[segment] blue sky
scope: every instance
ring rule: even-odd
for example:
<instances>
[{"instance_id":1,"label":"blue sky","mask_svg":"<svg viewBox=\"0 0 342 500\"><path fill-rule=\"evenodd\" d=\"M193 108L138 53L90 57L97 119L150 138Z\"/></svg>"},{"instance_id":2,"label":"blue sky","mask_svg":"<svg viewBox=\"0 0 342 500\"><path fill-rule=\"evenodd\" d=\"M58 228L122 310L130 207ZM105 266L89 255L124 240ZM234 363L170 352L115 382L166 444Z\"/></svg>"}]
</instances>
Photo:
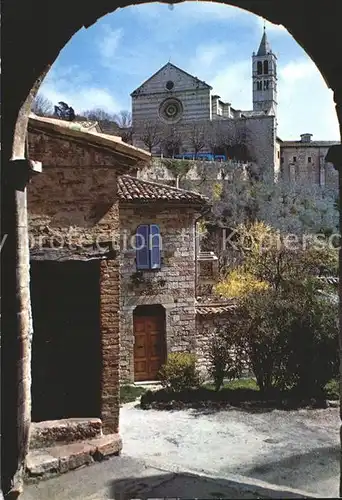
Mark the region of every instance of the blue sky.
<instances>
[{"instance_id":1,"label":"blue sky","mask_svg":"<svg viewBox=\"0 0 342 500\"><path fill-rule=\"evenodd\" d=\"M89 28L80 30L62 50L43 83L41 93L56 103L60 100L67 102L78 112L98 107L114 112L131 107L130 93L169 60L176 65L210 84L215 92L237 109L252 109L251 56L253 51L257 51L263 31L263 19L237 8L215 3L194 1L171 6L157 3L145 4L120 9L102 18ZM332 94L313 62L282 26L276 26L267 22L266 27L271 46L278 58L278 120L279 124L278 135L283 139L298 139L301 133L309 132L314 135L313 139L330 140L339 140L339 132Z\"/></svg>"}]
</instances>

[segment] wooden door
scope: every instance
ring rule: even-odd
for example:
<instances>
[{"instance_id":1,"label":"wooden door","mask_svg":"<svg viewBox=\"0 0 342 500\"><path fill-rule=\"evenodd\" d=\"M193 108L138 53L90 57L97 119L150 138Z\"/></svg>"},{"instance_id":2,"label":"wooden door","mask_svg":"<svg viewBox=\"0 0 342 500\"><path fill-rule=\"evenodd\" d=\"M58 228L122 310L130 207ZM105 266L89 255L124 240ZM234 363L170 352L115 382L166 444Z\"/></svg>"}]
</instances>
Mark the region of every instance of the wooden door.
<instances>
[{"instance_id":1,"label":"wooden door","mask_svg":"<svg viewBox=\"0 0 342 500\"><path fill-rule=\"evenodd\" d=\"M134 316L134 332L135 336L134 353L134 365L135 381L139 381L156 380L158 371L165 360L165 354L164 323L164 319L160 316Z\"/></svg>"}]
</instances>

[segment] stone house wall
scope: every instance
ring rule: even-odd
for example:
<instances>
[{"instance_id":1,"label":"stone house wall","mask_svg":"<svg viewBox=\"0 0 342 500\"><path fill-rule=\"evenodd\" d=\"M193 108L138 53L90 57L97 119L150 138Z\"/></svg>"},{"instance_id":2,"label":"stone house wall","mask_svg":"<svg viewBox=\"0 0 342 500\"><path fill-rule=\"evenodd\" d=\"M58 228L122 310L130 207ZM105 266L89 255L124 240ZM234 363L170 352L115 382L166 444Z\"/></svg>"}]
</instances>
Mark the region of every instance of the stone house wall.
<instances>
[{"instance_id":1,"label":"stone house wall","mask_svg":"<svg viewBox=\"0 0 342 500\"><path fill-rule=\"evenodd\" d=\"M196 353L199 367L203 375L207 376L210 363L209 364L210 358L209 353L212 340L214 338L216 329L225 326L226 320L226 314L212 314L206 315L196 314Z\"/></svg>"},{"instance_id":2,"label":"stone house wall","mask_svg":"<svg viewBox=\"0 0 342 500\"><path fill-rule=\"evenodd\" d=\"M281 169L284 180L291 182L309 182L310 184L323 185L332 188L338 189L338 173L332 164L325 161L325 157L330 146L320 146L308 144L302 145L299 141L297 146L281 146ZM296 161L293 160L296 156Z\"/></svg>"},{"instance_id":3,"label":"stone house wall","mask_svg":"<svg viewBox=\"0 0 342 500\"><path fill-rule=\"evenodd\" d=\"M119 207L117 193L117 171L115 167L115 159L107 152L102 154L90 145L77 145L67 138L53 137L43 134L31 133L29 137L30 157L39 159L43 165L43 172L34 176L27 189L29 231L31 252L45 247L75 252L76 246L115 241L119 239ZM120 292L119 257L101 261L100 284L100 311L102 366L101 415L104 433L118 432L119 410L119 298Z\"/></svg>"},{"instance_id":4,"label":"stone house wall","mask_svg":"<svg viewBox=\"0 0 342 500\"><path fill-rule=\"evenodd\" d=\"M196 352L199 368L202 374L206 378L210 378L209 372L210 364L210 350L211 344L217 330L226 327L229 315L233 313L228 311L223 313L209 314L204 315L200 314L196 314ZM246 354L243 371L245 376L253 376L248 367L247 358Z\"/></svg>"},{"instance_id":5,"label":"stone house wall","mask_svg":"<svg viewBox=\"0 0 342 500\"><path fill-rule=\"evenodd\" d=\"M150 203L147 207L141 204L120 206L120 213L121 235L125 239L134 241L137 227L141 224L159 224L162 244L161 255L161 269L141 271L145 283L134 284L134 276L136 272L136 251L130 244L122 248L120 268L121 284L121 316L120 320L121 328L121 381L134 381L134 346L133 313L135 308L139 305L159 304L164 307L166 319L166 342L167 352L193 350L195 339L195 264L194 227L195 211L189 207L180 207Z\"/></svg>"}]
</instances>

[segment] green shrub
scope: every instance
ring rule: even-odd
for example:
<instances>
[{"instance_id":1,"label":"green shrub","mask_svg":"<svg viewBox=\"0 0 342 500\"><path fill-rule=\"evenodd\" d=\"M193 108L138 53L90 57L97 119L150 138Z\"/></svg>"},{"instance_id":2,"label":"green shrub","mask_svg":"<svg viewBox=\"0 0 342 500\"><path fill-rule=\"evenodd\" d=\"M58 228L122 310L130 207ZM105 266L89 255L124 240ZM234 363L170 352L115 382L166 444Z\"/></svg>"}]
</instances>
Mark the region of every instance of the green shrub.
<instances>
[{"instance_id":1,"label":"green shrub","mask_svg":"<svg viewBox=\"0 0 342 500\"><path fill-rule=\"evenodd\" d=\"M340 396L340 387L339 380L337 379L332 379L327 383L325 387L325 391L326 399L331 400L339 400Z\"/></svg>"},{"instance_id":2,"label":"green shrub","mask_svg":"<svg viewBox=\"0 0 342 500\"><path fill-rule=\"evenodd\" d=\"M130 402L132 402L139 398L140 396L146 392L146 389L142 387L132 385L128 383L124 383L124 384L120 386L120 403L123 404Z\"/></svg>"},{"instance_id":3,"label":"green shrub","mask_svg":"<svg viewBox=\"0 0 342 500\"><path fill-rule=\"evenodd\" d=\"M196 365L197 358L194 354L183 352L177 352L169 354L167 361L162 367L159 372L158 377L163 387L170 391L180 391L195 388L200 385L200 377Z\"/></svg>"},{"instance_id":4,"label":"green shrub","mask_svg":"<svg viewBox=\"0 0 342 500\"><path fill-rule=\"evenodd\" d=\"M246 359L242 343L238 341L242 339L238 335L238 330L239 324L238 313L232 312L228 318L224 327L217 328L212 338L209 348L209 373L214 381L215 390L219 391L225 378L231 380L241 377Z\"/></svg>"},{"instance_id":5,"label":"green shrub","mask_svg":"<svg viewBox=\"0 0 342 500\"><path fill-rule=\"evenodd\" d=\"M247 348L250 365L261 391L268 392L274 388L282 390L292 389L300 398L307 397L315 397L323 394L326 383L338 374L338 342L337 309L336 305L327 300L321 298L310 284L306 283L302 286L285 291L273 290L253 294L246 298L243 305L241 319L243 326L240 330L243 343Z\"/></svg>"}]
</instances>

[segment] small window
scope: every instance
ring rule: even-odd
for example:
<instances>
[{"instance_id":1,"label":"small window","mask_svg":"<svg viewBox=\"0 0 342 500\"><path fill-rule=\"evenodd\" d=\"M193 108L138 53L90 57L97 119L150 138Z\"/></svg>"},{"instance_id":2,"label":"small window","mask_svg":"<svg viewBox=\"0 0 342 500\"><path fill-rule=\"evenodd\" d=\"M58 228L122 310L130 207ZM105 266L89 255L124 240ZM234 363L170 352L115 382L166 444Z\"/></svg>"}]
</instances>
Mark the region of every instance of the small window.
<instances>
[{"instance_id":1,"label":"small window","mask_svg":"<svg viewBox=\"0 0 342 500\"><path fill-rule=\"evenodd\" d=\"M308 157L308 163L311 163L312 162L312 158L310 157Z\"/></svg>"},{"instance_id":2,"label":"small window","mask_svg":"<svg viewBox=\"0 0 342 500\"><path fill-rule=\"evenodd\" d=\"M269 80L265 80L264 83L264 90L268 90L269 88Z\"/></svg>"},{"instance_id":3,"label":"small window","mask_svg":"<svg viewBox=\"0 0 342 500\"><path fill-rule=\"evenodd\" d=\"M262 83L263 82L259 81L257 83L257 90L261 91L262 89Z\"/></svg>"},{"instance_id":4,"label":"small window","mask_svg":"<svg viewBox=\"0 0 342 500\"><path fill-rule=\"evenodd\" d=\"M259 61L257 63L257 74L260 75L262 74L262 63L263 62Z\"/></svg>"},{"instance_id":5,"label":"small window","mask_svg":"<svg viewBox=\"0 0 342 500\"><path fill-rule=\"evenodd\" d=\"M172 90L174 86L174 82L170 80L168 81L167 81L166 85L166 89L170 91L171 90Z\"/></svg>"},{"instance_id":6,"label":"small window","mask_svg":"<svg viewBox=\"0 0 342 500\"><path fill-rule=\"evenodd\" d=\"M293 158L293 159L294 164L297 160L297 158L295 155Z\"/></svg>"},{"instance_id":7,"label":"small window","mask_svg":"<svg viewBox=\"0 0 342 500\"><path fill-rule=\"evenodd\" d=\"M266 74L266 76L269 72L269 67L268 62L266 59L263 64L264 70L264 74Z\"/></svg>"},{"instance_id":8,"label":"small window","mask_svg":"<svg viewBox=\"0 0 342 500\"><path fill-rule=\"evenodd\" d=\"M278 154L278 158L280 158L280 151L278 151L277 156Z\"/></svg>"},{"instance_id":9,"label":"small window","mask_svg":"<svg viewBox=\"0 0 342 500\"><path fill-rule=\"evenodd\" d=\"M136 233L136 266L138 270L149 269L160 269L161 265L161 239L159 226L155 224L143 225L138 226Z\"/></svg>"}]
</instances>

